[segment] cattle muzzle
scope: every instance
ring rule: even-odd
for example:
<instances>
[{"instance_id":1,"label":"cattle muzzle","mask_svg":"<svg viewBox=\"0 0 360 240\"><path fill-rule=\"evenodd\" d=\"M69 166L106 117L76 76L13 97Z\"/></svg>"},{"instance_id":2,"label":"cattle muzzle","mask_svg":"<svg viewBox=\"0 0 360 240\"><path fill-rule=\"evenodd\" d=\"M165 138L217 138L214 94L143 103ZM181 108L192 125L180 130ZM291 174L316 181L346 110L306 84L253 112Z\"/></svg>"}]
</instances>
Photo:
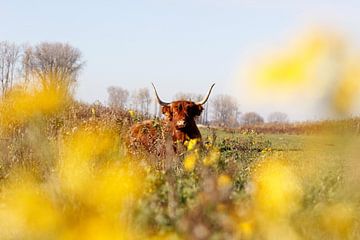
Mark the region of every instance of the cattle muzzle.
<instances>
[{"instance_id":1,"label":"cattle muzzle","mask_svg":"<svg viewBox=\"0 0 360 240\"><path fill-rule=\"evenodd\" d=\"M186 127L187 125L186 121L184 120L178 120L177 122L176 120L175 128L179 130L180 129L182 129Z\"/></svg>"}]
</instances>

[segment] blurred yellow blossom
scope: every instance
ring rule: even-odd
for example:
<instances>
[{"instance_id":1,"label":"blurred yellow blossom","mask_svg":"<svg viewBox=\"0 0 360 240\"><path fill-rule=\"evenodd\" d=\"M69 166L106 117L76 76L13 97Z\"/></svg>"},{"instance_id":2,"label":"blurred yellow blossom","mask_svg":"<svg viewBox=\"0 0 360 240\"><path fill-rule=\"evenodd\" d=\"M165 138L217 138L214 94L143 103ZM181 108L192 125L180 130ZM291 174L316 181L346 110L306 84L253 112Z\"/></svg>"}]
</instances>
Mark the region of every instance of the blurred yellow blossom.
<instances>
[{"instance_id":1,"label":"blurred yellow blossom","mask_svg":"<svg viewBox=\"0 0 360 240\"><path fill-rule=\"evenodd\" d=\"M50 114L54 113L62 108L66 102L66 99L61 91L52 88L48 89L28 89L23 86L15 86L6 96L0 103L0 123L4 126L14 123L22 123L25 121L30 120L34 117Z\"/></svg>"},{"instance_id":2,"label":"blurred yellow blossom","mask_svg":"<svg viewBox=\"0 0 360 240\"><path fill-rule=\"evenodd\" d=\"M184 142L186 143L184 143L186 147L187 145L187 150L190 151L194 149L197 145L198 141L198 139L194 138L196 139L189 139L191 140Z\"/></svg>"},{"instance_id":3,"label":"blurred yellow blossom","mask_svg":"<svg viewBox=\"0 0 360 240\"><path fill-rule=\"evenodd\" d=\"M303 195L300 183L294 172L283 162L279 160L266 159L258 166L254 172L253 179L255 186L255 193L254 193L256 208L269 219L275 219L289 216L292 213L298 208Z\"/></svg>"},{"instance_id":4,"label":"blurred yellow blossom","mask_svg":"<svg viewBox=\"0 0 360 240\"><path fill-rule=\"evenodd\" d=\"M217 185L221 188L229 188L227 187L231 186L232 182L230 177L228 175L222 174L217 178Z\"/></svg>"},{"instance_id":5,"label":"blurred yellow blossom","mask_svg":"<svg viewBox=\"0 0 360 240\"><path fill-rule=\"evenodd\" d=\"M299 98L303 98L302 107L318 109L316 114L328 116L347 116L357 111L360 101L360 65L359 60L360 54L358 49L354 49L342 35L321 29L316 29L303 33L297 34L295 40L273 53L262 56L250 66L247 78L251 80L249 83L250 90L248 95L260 103L269 104L270 100L273 104L282 105L286 105L286 102L296 102Z\"/></svg>"},{"instance_id":6,"label":"blurred yellow blossom","mask_svg":"<svg viewBox=\"0 0 360 240\"><path fill-rule=\"evenodd\" d=\"M129 221L138 198L142 195L143 171L137 163L125 158L123 163L114 161L118 142L116 136L110 131L91 128L86 129L80 128L73 134L65 138L60 146L60 157L57 171L51 172L49 177L43 183L28 174L13 172L10 181L2 187L2 195L0 199L0 226L2 230L0 235L2 239L44 239L53 238L76 239L80 238L93 239L140 239Z\"/></svg>"},{"instance_id":7,"label":"blurred yellow blossom","mask_svg":"<svg viewBox=\"0 0 360 240\"><path fill-rule=\"evenodd\" d=\"M204 157L203 162L204 165L206 166L210 166L214 164L218 161L220 157L220 153L219 149L218 149L214 147L214 148L211 149L208 154Z\"/></svg>"},{"instance_id":8,"label":"blurred yellow blossom","mask_svg":"<svg viewBox=\"0 0 360 240\"><path fill-rule=\"evenodd\" d=\"M345 60L343 70L339 75L339 80L334 89L332 93L332 98L330 101L331 106L335 111L337 113L341 114L345 114L350 113L355 102L359 100L360 92L360 57L356 58L352 58Z\"/></svg>"},{"instance_id":9,"label":"blurred yellow blossom","mask_svg":"<svg viewBox=\"0 0 360 240\"><path fill-rule=\"evenodd\" d=\"M28 238L32 236L36 238L50 238L55 237L54 232L61 224L60 212L55 207L50 196L44 187L37 184L34 179L23 173L17 173L16 177L21 179L21 181L11 183L2 189L2 197L0 202L1 206L0 211L0 225L2 238L6 238L10 239L16 236L23 238Z\"/></svg>"},{"instance_id":10,"label":"blurred yellow blossom","mask_svg":"<svg viewBox=\"0 0 360 240\"><path fill-rule=\"evenodd\" d=\"M193 171L195 167L197 161L199 157L199 155L197 151L195 149L195 151L188 153L189 154L185 157L184 162L184 167L186 171Z\"/></svg>"},{"instance_id":11,"label":"blurred yellow blossom","mask_svg":"<svg viewBox=\"0 0 360 240\"><path fill-rule=\"evenodd\" d=\"M338 237L338 239L348 239L353 229L355 222L355 212L354 208L350 204L344 203L335 203L327 206L322 209L321 214L321 223L325 230L333 235Z\"/></svg>"},{"instance_id":12,"label":"blurred yellow blossom","mask_svg":"<svg viewBox=\"0 0 360 240\"><path fill-rule=\"evenodd\" d=\"M245 219L247 220L241 220L238 225L238 230L240 231L242 239L243 238L248 239L252 237L254 233L254 221L250 219Z\"/></svg>"},{"instance_id":13,"label":"blurred yellow blossom","mask_svg":"<svg viewBox=\"0 0 360 240\"><path fill-rule=\"evenodd\" d=\"M132 165L131 168L124 166L111 165L103 169L90 181L86 189L88 189L83 196L84 200L91 206L100 210L106 214L117 214L121 210L126 210L123 205L127 204L127 206L138 197L139 197L142 192L142 180L143 182L141 171L136 165Z\"/></svg>"},{"instance_id":14,"label":"blurred yellow blossom","mask_svg":"<svg viewBox=\"0 0 360 240\"><path fill-rule=\"evenodd\" d=\"M321 62L331 54L342 48L342 40L333 34L317 31L312 31L299 37L282 52L278 52L270 56L254 70L254 76L259 86L278 88L291 87L296 87L305 84L310 84L312 79L316 78Z\"/></svg>"},{"instance_id":15,"label":"blurred yellow blossom","mask_svg":"<svg viewBox=\"0 0 360 240\"><path fill-rule=\"evenodd\" d=\"M109 132L97 133L95 130L91 131L87 131L83 129L80 129L67 139L66 138L62 147L61 159L58 168L62 185L66 189L75 193L81 190L87 191L83 187L88 181L91 176L91 172L94 162L99 155L112 153L116 145L116 136Z\"/></svg>"},{"instance_id":16,"label":"blurred yellow blossom","mask_svg":"<svg viewBox=\"0 0 360 240\"><path fill-rule=\"evenodd\" d=\"M132 119L133 118L135 117L135 112L132 110L130 110L128 111Z\"/></svg>"}]
</instances>

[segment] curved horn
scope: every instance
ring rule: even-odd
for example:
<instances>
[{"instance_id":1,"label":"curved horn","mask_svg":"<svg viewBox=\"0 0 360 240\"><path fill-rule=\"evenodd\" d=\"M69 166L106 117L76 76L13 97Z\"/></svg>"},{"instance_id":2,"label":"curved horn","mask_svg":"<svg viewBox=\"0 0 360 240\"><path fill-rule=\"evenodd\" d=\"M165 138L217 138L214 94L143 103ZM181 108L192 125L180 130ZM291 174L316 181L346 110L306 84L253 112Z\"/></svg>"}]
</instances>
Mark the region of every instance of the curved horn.
<instances>
[{"instance_id":1,"label":"curved horn","mask_svg":"<svg viewBox=\"0 0 360 240\"><path fill-rule=\"evenodd\" d=\"M163 106L169 105L171 103L163 102L158 95L157 91L153 83L151 83L154 89L155 93L155 94L160 105Z\"/></svg>"},{"instance_id":2,"label":"curved horn","mask_svg":"<svg viewBox=\"0 0 360 240\"><path fill-rule=\"evenodd\" d=\"M210 88L210 89L207 94L202 101L196 103L196 104L201 105L205 104L207 101L209 97L213 87L214 87L215 83L213 83L211 87Z\"/></svg>"}]
</instances>

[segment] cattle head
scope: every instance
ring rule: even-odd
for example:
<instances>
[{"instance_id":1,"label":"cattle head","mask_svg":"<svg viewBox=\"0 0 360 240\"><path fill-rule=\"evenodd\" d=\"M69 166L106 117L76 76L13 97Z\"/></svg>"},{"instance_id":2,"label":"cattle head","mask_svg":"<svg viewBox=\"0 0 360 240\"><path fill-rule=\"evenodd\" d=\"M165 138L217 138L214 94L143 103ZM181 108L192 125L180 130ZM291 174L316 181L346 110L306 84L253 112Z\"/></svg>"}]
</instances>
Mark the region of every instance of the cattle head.
<instances>
[{"instance_id":1,"label":"cattle head","mask_svg":"<svg viewBox=\"0 0 360 240\"><path fill-rule=\"evenodd\" d=\"M152 84L158 101L161 106L162 113L166 116L167 121L169 121L174 141L179 141L183 142L189 139L201 138L200 132L197 127L195 121L195 117L199 116L203 110L203 105L206 103L215 84L212 84L207 94L202 101L198 102L179 100L171 102L165 102L161 100L153 83Z\"/></svg>"}]
</instances>

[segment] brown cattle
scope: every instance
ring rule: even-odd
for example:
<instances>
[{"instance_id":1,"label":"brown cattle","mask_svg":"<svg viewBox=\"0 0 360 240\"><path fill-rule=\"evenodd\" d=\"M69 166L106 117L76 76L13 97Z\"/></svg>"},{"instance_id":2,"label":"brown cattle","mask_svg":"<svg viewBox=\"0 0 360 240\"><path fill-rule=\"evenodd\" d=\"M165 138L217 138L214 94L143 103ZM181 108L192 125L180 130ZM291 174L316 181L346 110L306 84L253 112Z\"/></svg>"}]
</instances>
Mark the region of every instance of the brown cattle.
<instances>
[{"instance_id":1,"label":"brown cattle","mask_svg":"<svg viewBox=\"0 0 360 240\"><path fill-rule=\"evenodd\" d=\"M154 120L148 120L134 125L130 130L130 145L137 148L141 147L150 152L154 152L160 155L165 148L163 144L157 145L158 142L165 142L168 135L171 136L175 153L177 150L176 146L179 143L183 144L190 139L201 139L201 135L195 121L195 117L200 116L203 110L203 105L206 103L215 84L212 84L207 94L201 102L197 102L181 100L170 102L165 102L161 100L154 85L152 83L159 105L160 103L162 112L165 116L165 121L157 122Z\"/></svg>"}]
</instances>

